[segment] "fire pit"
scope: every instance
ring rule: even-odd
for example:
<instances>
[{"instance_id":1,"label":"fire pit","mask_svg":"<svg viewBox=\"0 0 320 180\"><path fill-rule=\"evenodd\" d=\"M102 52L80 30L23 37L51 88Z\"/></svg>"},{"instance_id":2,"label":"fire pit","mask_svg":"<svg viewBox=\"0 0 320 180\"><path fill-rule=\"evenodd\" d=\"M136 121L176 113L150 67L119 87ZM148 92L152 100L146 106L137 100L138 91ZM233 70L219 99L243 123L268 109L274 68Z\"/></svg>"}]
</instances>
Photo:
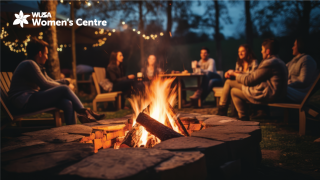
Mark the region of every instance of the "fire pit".
<instances>
[{"instance_id":1,"label":"fire pit","mask_svg":"<svg viewBox=\"0 0 320 180\"><path fill-rule=\"evenodd\" d=\"M228 179L238 175L241 171L250 169L256 166L261 160L261 153L259 144L261 140L261 131L258 122L247 121L241 121L228 117L209 115L204 115L196 113L176 113L172 107L176 98L174 92L169 87L173 80L169 79L161 82L156 80L148 86L143 94L134 97L130 100L135 114L121 118L104 120L80 125L72 125L26 133L22 136L12 139L7 144L3 143L1 151L2 159L2 177L13 179L17 178L42 179L132 179L194 179L198 180L211 179Z\"/></svg>"}]
</instances>

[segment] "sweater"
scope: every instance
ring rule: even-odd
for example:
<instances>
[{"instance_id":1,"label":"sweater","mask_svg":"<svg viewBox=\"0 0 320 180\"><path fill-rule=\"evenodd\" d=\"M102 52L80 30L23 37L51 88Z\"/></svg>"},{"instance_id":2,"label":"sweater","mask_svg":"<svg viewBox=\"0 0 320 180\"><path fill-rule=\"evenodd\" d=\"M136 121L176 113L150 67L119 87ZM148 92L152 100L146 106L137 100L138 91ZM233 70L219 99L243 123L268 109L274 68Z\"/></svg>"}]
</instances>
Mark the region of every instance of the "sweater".
<instances>
[{"instance_id":1,"label":"sweater","mask_svg":"<svg viewBox=\"0 0 320 180\"><path fill-rule=\"evenodd\" d=\"M110 80L111 82L115 84L119 82L120 81L128 79L125 75L124 69L122 63L118 66L115 64L109 64L106 69L106 78Z\"/></svg>"},{"instance_id":2,"label":"sweater","mask_svg":"<svg viewBox=\"0 0 320 180\"><path fill-rule=\"evenodd\" d=\"M251 103L255 104L259 104L275 102L281 102L282 99L285 98L287 89L287 80L288 78L287 73L287 69L285 63L280 59L274 56L273 56L268 59L263 60L260 64L257 69L252 72L248 74L241 74L236 77L237 82L242 83L242 91L245 96Z\"/></svg>"},{"instance_id":3,"label":"sweater","mask_svg":"<svg viewBox=\"0 0 320 180\"><path fill-rule=\"evenodd\" d=\"M306 93L308 92L316 78L318 73L317 68L317 64L314 59L310 56L305 54L301 54L297 56L296 56L289 62L286 65L288 69L288 86L301 92Z\"/></svg>"},{"instance_id":4,"label":"sweater","mask_svg":"<svg viewBox=\"0 0 320 180\"><path fill-rule=\"evenodd\" d=\"M200 67L201 71L201 73L205 73L212 72L216 73L216 69L215 60L211 58L210 58L207 60L206 61L201 59L200 61L199 59L198 66Z\"/></svg>"},{"instance_id":5,"label":"sweater","mask_svg":"<svg viewBox=\"0 0 320 180\"><path fill-rule=\"evenodd\" d=\"M257 69L258 65L258 61L256 60L252 60L252 61L248 66L248 72L246 73L249 73ZM238 63L237 61L236 65L235 70L241 72L243 72L243 69Z\"/></svg>"},{"instance_id":6,"label":"sweater","mask_svg":"<svg viewBox=\"0 0 320 180\"><path fill-rule=\"evenodd\" d=\"M45 70L45 68L39 65L33 60L23 60L17 67L13 74L11 83L10 88L8 93L9 99L13 106L19 109L23 108L32 94L37 92L41 90L46 90L55 87L59 86L62 84L70 85L67 80L63 80L55 81L48 76Z\"/></svg>"}]
</instances>

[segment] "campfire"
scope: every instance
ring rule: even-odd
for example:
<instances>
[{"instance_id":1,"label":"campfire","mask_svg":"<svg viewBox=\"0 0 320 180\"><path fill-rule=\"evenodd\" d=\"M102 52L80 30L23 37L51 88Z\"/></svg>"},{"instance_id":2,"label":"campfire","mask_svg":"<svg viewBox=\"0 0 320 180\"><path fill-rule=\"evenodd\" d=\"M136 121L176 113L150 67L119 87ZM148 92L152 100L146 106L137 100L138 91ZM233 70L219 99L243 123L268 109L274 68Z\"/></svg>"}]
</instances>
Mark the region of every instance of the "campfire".
<instances>
[{"instance_id":1,"label":"campfire","mask_svg":"<svg viewBox=\"0 0 320 180\"><path fill-rule=\"evenodd\" d=\"M162 141L177 137L188 136L192 131L201 129L201 125L196 119L192 119L192 122L199 128L190 127L190 119L185 119L181 120L174 110L173 107L176 102L176 87L171 88L174 78L156 78L148 84L145 84L144 91L132 96L129 100L134 111L133 118L128 120L126 124L122 124L123 127L117 127L113 128L107 127L93 127L96 133L92 133L90 137L85 137L79 142L86 143L94 143L96 153L101 148L109 148L113 146L115 149L124 148L146 147L147 148L152 147ZM187 130L189 126L192 130Z\"/></svg>"}]
</instances>

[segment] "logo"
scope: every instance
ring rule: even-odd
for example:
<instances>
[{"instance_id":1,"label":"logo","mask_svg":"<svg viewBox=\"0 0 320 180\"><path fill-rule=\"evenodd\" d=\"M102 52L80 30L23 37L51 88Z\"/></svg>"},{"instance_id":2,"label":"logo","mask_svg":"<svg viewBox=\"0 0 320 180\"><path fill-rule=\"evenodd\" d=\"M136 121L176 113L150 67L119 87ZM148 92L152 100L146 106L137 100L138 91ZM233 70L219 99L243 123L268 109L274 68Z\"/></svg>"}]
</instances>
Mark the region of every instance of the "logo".
<instances>
[{"instance_id":1,"label":"logo","mask_svg":"<svg viewBox=\"0 0 320 180\"><path fill-rule=\"evenodd\" d=\"M25 19L31 15L24 15L21 9L19 14L15 14L16 20L14 20L13 25L18 25L19 23L22 28L23 28L23 24L28 24L28 21Z\"/></svg>"}]
</instances>

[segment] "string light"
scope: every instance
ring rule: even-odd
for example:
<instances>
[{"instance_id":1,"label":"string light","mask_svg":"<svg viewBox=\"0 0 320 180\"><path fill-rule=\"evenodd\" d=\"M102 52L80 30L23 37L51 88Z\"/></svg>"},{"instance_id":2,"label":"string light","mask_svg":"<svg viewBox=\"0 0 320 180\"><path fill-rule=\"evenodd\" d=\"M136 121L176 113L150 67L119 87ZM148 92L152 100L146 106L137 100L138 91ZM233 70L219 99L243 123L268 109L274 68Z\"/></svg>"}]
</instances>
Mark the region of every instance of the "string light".
<instances>
[{"instance_id":1,"label":"string light","mask_svg":"<svg viewBox=\"0 0 320 180\"><path fill-rule=\"evenodd\" d=\"M140 34L140 31L137 31L137 34Z\"/></svg>"},{"instance_id":2,"label":"string light","mask_svg":"<svg viewBox=\"0 0 320 180\"><path fill-rule=\"evenodd\" d=\"M115 32L117 30L113 29L112 32Z\"/></svg>"},{"instance_id":3,"label":"string light","mask_svg":"<svg viewBox=\"0 0 320 180\"><path fill-rule=\"evenodd\" d=\"M84 47L84 50L87 50L87 47Z\"/></svg>"},{"instance_id":4,"label":"string light","mask_svg":"<svg viewBox=\"0 0 320 180\"><path fill-rule=\"evenodd\" d=\"M89 2L86 4L89 6L91 6L91 3Z\"/></svg>"},{"instance_id":5,"label":"string light","mask_svg":"<svg viewBox=\"0 0 320 180\"><path fill-rule=\"evenodd\" d=\"M63 3L63 0L60 0L60 3Z\"/></svg>"},{"instance_id":6,"label":"string light","mask_svg":"<svg viewBox=\"0 0 320 180\"><path fill-rule=\"evenodd\" d=\"M164 35L163 32L160 32L160 36L163 36Z\"/></svg>"},{"instance_id":7,"label":"string light","mask_svg":"<svg viewBox=\"0 0 320 180\"><path fill-rule=\"evenodd\" d=\"M125 23L123 20L122 24L124 25Z\"/></svg>"},{"instance_id":8,"label":"string light","mask_svg":"<svg viewBox=\"0 0 320 180\"><path fill-rule=\"evenodd\" d=\"M132 30L135 31L135 29Z\"/></svg>"},{"instance_id":9,"label":"string light","mask_svg":"<svg viewBox=\"0 0 320 180\"><path fill-rule=\"evenodd\" d=\"M110 33L109 31L108 36L111 36L111 32Z\"/></svg>"}]
</instances>

